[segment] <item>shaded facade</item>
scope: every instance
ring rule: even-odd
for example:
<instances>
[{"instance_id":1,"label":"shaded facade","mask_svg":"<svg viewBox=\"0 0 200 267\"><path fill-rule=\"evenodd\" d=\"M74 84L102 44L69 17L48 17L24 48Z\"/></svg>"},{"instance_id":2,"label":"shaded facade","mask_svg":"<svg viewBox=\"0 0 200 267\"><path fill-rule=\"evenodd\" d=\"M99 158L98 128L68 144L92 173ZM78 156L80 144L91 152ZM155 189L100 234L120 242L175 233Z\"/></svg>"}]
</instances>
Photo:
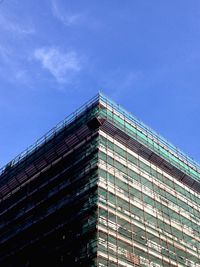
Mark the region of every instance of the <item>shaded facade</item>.
<instances>
[{"instance_id":1,"label":"shaded facade","mask_svg":"<svg viewBox=\"0 0 200 267\"><path fill-rule=\"evenodd\" d=\"M0 181L0 266L41 266L42 264L52 266L110 266L114 267L151 266L185 266L200 267L200 169L198 165L123 109L102 95L98 95L81 108L58 125L38 142L8 164L1 170Z\"/></svg>"}]
</instances>

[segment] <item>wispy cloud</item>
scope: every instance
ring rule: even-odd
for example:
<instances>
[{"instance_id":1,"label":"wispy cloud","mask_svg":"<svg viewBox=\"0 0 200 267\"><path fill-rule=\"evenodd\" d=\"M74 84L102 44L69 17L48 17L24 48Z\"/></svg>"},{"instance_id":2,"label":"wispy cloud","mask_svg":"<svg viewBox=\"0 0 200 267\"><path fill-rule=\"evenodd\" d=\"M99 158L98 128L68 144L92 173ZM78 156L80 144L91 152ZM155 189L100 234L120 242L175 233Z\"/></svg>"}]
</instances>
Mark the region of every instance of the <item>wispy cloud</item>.
<instances>
[{"instance_id":1,"label":"wispy cloud","mask_svg":"<svg viewBox=\"0 0 200 267\"><path fill-rule=\"evenodd\" d=\"M1 79L5 80L10 83L15 83L17 82L22 83L26 83L30 80L29 79L28 73L25 66L24 65L24 58L17 55L15 51L11 47L0 44L0 75Z\"/></svg>"},{"instance_id":2,"label":"wispy cloud","mask_svg":"<svg viewBox=\"0 0 200 267\"><path fill-rule=\"evenodd\" d=\"M77 53L74 51L65 52L61 52L58 48L52 47L43 48L45 47L37 49L34 52L34 58L40 62L41 63L43 68L49 71L59 83L66 83L70 81L73 74L74 74L80 71L82 67L81 64L81 60Z\"/></svg>"},{"instance_id":3,"label":"wispy cloud","mask_svg":"<svg viewBox=\"0 0 200 267\"><path fill-rule=\"evenodd\" d=\"M79 23L84 19L84 15L79 13L73 13L65 11L59 6L56 0L52 0L51 5L52 3L52 12L55 17L62 22L65 26L69 26L74 25Z\"/></svg>"},{"instance_id":4,"label":"wispy cloud","mask_svg":"<svg viewBox=\"0 0 200 267\"><path fill-rule=\"evenodd\" d=\"M0 14L0 29L3 30L8 31L15 35L28 35L33 34L35 33L35 29L31 26L27 25L23 25L18 22L14 17L9 16L5 14Z\"/></svg>"},{"instance_id":5,"label":"wispy cloud","mask_svg":"<svg viewBox=\"0 0 200 267\"><path fill-rule=\"evenodd\" d=\"M126 95L127 94L133 90L137 90L138 86L142 83L144 78L144 74L143 72L139 70L123 69L114 69L116 70L112 70L105 72L101 73L98 79L99 79L98 83L100 84L100 88L103 90L108 91L111 97L115 97L115 99L120 99L120 98L126 91Z\"/></svg>"},{"instance_id":6,"label":"wispy cloud","mask_svg":"<svg viewBox=\"0 0 200 267\"><path fill-rule=\"evenodd\" d=\"M128 90L138 83L139 82L140 82L143 77L143 73L141 71L137 70L130 70L116 69L118 70L113 70L107 73L105 77L103 77L102 81L105 86L116 90L117 88L123 90Z\"/></svg>"},{"instance_id":7,"label":"wispy cloud","mask_svg":"<svg viewBox=\"0 0 200 267\"><path fill-rule=\"evenodd\" d=\"M9 61L10 57L11 52L9 48L4 46L1 44L0 47L0 56L1 60L3 60L5 62L11 61L10 60Z\"/></svg>"}]
</instances>

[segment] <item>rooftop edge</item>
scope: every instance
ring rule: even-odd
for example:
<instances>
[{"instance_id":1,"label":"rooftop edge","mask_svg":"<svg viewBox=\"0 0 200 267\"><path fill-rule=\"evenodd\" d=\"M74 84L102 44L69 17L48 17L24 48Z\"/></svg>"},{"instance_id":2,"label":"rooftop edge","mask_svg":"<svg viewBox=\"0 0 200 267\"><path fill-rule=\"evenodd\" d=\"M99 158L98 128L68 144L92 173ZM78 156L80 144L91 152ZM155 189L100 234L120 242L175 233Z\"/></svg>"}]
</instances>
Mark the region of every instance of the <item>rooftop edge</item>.
<instances>
[{"instance_id":1,"label":"rooftop edge","mask_svg":"<svg viewBox=\"0 0 200 267\"><path fill-rule=\"evenodd\" d=\"M44 135L40 138L33 144L19 154L13 159L7 163L7 164L0 168L0 176L4 172L7 167L11 167L15 165L27 157L39 147L46 143L49 140L64 127L75 120L79 115L97 102L102 101L113 108L123 116L135 124L143 130L147 134L154 138L159 144L165 147L174 154L180 159L187 163L189 166L194 168L200 175L200 164L195 161L179 149L146 125L125 109L110 99L104 94L101 91L83 105L65 118L65 119L60 122Z\"/></svg>"}]
</instances>

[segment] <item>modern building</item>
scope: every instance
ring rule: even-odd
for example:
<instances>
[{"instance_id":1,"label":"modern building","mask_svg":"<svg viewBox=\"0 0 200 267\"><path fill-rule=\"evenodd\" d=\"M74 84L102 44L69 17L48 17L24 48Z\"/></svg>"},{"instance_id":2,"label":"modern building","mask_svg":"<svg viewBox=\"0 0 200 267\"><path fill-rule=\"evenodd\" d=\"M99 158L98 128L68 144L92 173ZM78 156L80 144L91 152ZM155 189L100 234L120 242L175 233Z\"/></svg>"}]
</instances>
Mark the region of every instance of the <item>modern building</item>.
<instances>
[{"instance_id":1,"label":"modern building","mask_svg":"<svg viewBox=\"0 0 200 267\"><path fill-rule=\"evenodd\" d=\"M200 166L170 144L122 108L100 93L86 104L62 122L32 146L9 163L0 172L0 267L34 267L38 266L69 267L83 266L114 267L131 267L135 266L168 267L200 267Z\"/></svg>"}]
</instances>

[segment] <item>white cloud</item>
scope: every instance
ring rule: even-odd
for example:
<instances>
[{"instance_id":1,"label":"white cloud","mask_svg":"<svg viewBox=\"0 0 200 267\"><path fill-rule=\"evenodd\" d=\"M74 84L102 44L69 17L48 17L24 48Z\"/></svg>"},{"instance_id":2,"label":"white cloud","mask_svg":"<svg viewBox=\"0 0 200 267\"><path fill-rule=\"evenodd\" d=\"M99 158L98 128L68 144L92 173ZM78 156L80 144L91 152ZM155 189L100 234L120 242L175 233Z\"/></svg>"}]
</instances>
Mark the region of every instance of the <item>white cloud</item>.
<instances>
[{"instance_id":1,"label":"white cloud","mask_svg":"<svg viewBox=\"0 0 200 267\"><path fill-rule=\"evenodd\" d=\"M102 81L103 79L103 83L106 87L116 89L116 88L120 88L122 90L127 90L133 87L134 86L143 79L143 74L141 71L137 70L131 70L115 69L117 70L108 71L105 77L105 75L104 74Z\"/></svg>"},{"instance_id":2,"label":"white cloud","mask_svg":"<svg viewBox=\"0 0 200 267\"><path fill-rule=\"evenodd\" d=\"M29 79L29 76L25 66L24 65L24 58L20 56L12 49L7 45L7 46L0 44L0 75L1 79L5 80L10 83L14 83L18 82L23 83L28 83Z\"/></svg>"},{"instance_id":3,"label":"white cloud","mask_svg":"<svg viewBox=\"0 0 200 267\"><path fill-rule=\"evenodd\" d=\"M52 47L50 48L40 48L35 50L34 53L34 58L39 61L40 61L44 69L47 69L54 77L59 83L65 83L70 81L73 74L78 73L81 69L81 61L76 52L74 51L70 51L66 53L62 53L58 48Z\"/></svg>"},{"instance_id":4,"label":"white cloud","mask_svg":"<svg viewBox=\"0 0 200 267\"><path fill-rule=\"evenodd\" d=\"M4 46L0 44L0 58L3 59L4 62L8 62L10 57L11 52L9 48Z\"/></svg>"},{"instance_id":5,"label":"white cloud","mask_svg":"<svg viewBox=\"0 0 200 267\"><path fill-rule=\"evenodd\" d=\"M0 28L3 30L8 31L13 33L11 34L20 35L28 35L33 34L35 33L35 29L32 27L28 25L22 25L18 23L16 19L12 17L5 14L0 14Z\"/></svg>"},{"instance_id":6,"label":"white cloud","mask_svg":"<svg viewBox=\"0 0 200 267\"><path fill-rule=\"evenodd\" d=\"M111 97L115 97L115 99L120 99L121 96L126 92L127 95L132 90L136 91L139 87L144 78L144 74L143 72L139 70L123 69L119 69L111 70L100 74L98 83L99 83L101 88L104 90L109 91Z\"/></svg>"},{"instance_id":7,"label":"white cloud","mask_svg":"<svg viewBox=\"0 0 200 267\"><path fill-rule=\"evenodd\" d=\"M78 13L74 13L74 14L63 12L63 9L60 7L59 6L55 0L52 0L52 12L55 17L62 22L65 26L69 26L80 23L82 21L83 17L83 15Z\"/></svg>"}]
</instances>

